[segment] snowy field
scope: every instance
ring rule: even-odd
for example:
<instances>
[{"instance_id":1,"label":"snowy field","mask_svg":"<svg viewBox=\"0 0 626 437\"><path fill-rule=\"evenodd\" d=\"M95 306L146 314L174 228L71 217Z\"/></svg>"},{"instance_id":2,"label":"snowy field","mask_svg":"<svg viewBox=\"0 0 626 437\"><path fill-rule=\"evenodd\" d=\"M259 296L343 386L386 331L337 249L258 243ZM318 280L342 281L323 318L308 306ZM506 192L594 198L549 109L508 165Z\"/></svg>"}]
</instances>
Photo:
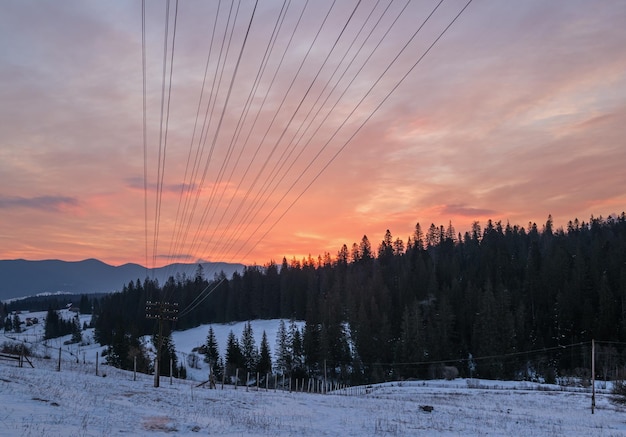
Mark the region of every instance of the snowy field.
<instances>
[{"instance_id":1,"label":"snowy field","mask_svg":"<svg viewBox=\"0 0 626 437\"><path fill-rule=\"evenodd\" d=\"M49 359L34 357L32 367L18 368L13 362L0 360L0 436L57 436L166 435L186 436L207 435L236 436L483 436L626 436L626 408L611 403L609 391L598 387L595 414L591 414L591 396L589 391L578 390L564 391L561 387L518 382L472 380L399 382L376 385L360 390L358 395L293 393L271 390L226 386L224 390L198 387L198 381L161 379L161 387L153 388L153 377L140 374L133 381L133 374L100 364L98 377L95 373L95 351L100 350L97 345L85 346L80 350L63 349L61 372L57 371L58 345L62 345L62 339L48 343ZM177 349L187 351L205 341L208 326L174 334ZM258 343L263 329L267 331L269 342L273 347L276 321L264 321L252 326ZM213 325L222 349L230 328L239 336L239 325ZM38 355L43 345L35 339L41 326L21 334L24 339L33 338L31 345ZM422 411L422 406L433 406L432 412Z\"/></svg>"}]
</instances>

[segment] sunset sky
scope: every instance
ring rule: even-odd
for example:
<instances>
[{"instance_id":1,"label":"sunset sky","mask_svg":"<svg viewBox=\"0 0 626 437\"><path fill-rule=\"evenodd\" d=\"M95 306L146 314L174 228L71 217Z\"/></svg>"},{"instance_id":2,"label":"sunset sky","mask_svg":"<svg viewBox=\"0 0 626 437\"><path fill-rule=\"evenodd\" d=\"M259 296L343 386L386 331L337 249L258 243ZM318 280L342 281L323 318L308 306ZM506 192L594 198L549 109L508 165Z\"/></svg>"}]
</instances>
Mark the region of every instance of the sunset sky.
<instances>
[{"instance_id":1,"label":"sunset sky","mask_svg":"<svg viewBox=\"0 0 626 437\"><path fill-rule=\"evenodd\" d=\"M114 265L133 262L152 267L174 262L217 261L265 264L269 261L337 253L343 244L350 246L366 234L375 249L387 231L406 242L418 221L422 227L451 224L463 234L473 222L501 221L526 227L530 221L542 226L550 213L557 228L572 220L623 212L626 204L626 1L529 0L525 1L474 0L444 32L468 1L445 0L425 22L438 1L280 1L223 1L170 1L167 21L165 1L146 1L144 35L141 1L39 1L3 0L0 16L0 259L60 259L70 261L95 258ZM146 116L144 148L142 53L145 53Z\"/></svg>"}]
</instances>

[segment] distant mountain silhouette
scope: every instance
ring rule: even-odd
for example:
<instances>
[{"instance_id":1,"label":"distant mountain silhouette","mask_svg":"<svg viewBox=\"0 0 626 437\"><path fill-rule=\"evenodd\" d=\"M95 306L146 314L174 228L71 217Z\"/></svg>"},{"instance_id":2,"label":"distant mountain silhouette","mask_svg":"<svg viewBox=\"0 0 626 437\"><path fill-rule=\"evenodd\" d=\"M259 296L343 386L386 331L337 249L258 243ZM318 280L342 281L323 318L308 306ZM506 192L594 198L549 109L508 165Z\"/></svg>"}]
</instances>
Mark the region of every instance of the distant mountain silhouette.
<instances>
[{"instance_id":1,"label":"distant mountain silhouette","mask_svg":"<svg viewBox=\"0 0 626 437\"><path fill-rule=\"evenodd\" d=\"M0 300L31 296L42 293L66 292L71 293L96 293L117 291L130 281L143 280L148 276L157 279L161 285L171 276L178 274L194 277L199 263L189 264L178 263L147 271L145 267L137 264L126 264L119 266L112 266L95 259L91 259L75 262L56 260L30 261L19 259L20 260L0 260ZM217 263L202 263L205 278L212 279L213 275L222 271L229 277L236 271L243 271L243 264Z\"/></svg>"}]
</instances>

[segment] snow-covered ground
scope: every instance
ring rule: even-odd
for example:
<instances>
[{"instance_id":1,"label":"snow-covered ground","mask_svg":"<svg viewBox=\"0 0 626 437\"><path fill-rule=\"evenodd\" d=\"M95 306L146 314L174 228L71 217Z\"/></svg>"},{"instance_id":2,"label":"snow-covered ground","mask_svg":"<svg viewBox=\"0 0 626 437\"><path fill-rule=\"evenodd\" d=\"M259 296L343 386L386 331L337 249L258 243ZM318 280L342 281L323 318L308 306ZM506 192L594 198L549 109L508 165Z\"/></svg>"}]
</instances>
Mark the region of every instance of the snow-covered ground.
<instances>
[{"instance_id":1,"label":"snow-covered ground","mask_svg":"<svg viewBox=\"0 0 626 437\"><path fill-rule=\"evenodd\" d=\"M140 374L133 381L133 374L100 364L98 377L95 373L95 353L97 345L83 346L80 351L74 344L74 350L64 348L61 371L56 371L58 352L49 354L51 358L35 357L32 365L19 368L12 362L0 360L0 436L94 436L167 434L171 435L272 436L373 436L380 435L403 436L488 436L626 436L626 408L611 403L609 391L598 388L595 413L591 415L591 393L587 390L564 391L560 387L517 382L464 380L395 382L362 388L349 395L334 393L323 395L238 387L213 390L198 386L198 381L161 379L161 387L153 388L153 377ZM177 349L187 351L204 342L209 327L201 327L173 336ZM277 325L277 321L260 321L253 329L258 343L265 328L271 345L275 345L270 325ZM238 325L213 325L221 348L230 329L239 336ZM60 339L48 343L49 351L65 347ZM30 329L22 335L36 337L36 329ZM433 406L432 412L422 411L421 406Z\"/></svg>"}]
</instances>

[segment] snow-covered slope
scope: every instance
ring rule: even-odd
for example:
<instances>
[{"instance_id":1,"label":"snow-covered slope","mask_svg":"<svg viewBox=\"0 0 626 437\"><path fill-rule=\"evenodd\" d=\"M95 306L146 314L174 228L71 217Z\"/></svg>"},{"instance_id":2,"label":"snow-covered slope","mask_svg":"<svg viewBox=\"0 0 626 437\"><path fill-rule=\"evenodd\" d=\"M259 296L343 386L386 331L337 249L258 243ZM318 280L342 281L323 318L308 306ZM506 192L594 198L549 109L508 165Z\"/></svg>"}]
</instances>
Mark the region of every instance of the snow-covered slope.
<instances>
[{"instance_id":1,"label":"snow-covered slope","mask_svg":"<svg viewBox=\"0 0 626 437\"><path fill-rule=\"evenodd\" d=\"M43 323L29 328L18 337L10 332L6 335L27 341L41 356L33 358L34 367L18 368L14 362L0 360L0 436L93 436L166 434L181 436L211 435L232 436L380 436L481 436L486 435L509 436L626 436L626 409L610 402L610 393L598 386L595 414L591 414L591 395L589 390L563 391L560 387L514 382L464 380L399 382L370 386L361 389L324 395L239 387L213 390L198 386L198 381L206 378L205 369L198 370L195 381L162 379L160 388L153 388L153 376L138 374L134 381L133 374L100 364L98 377L95 371L95 353L102 350L99 345L63 345L63 339L48 340L47 350L41 342ZM175 334L174 341L180 354L188 352L205 341L208 325ZM273 348L278 321L255 321L252 326L258 344L264 329ZM240 337L242 324L213 326L222 351L230 329ZM62 371L56 371L59 346L62 350ZM422 406L433 406L432 412L422 411ZM90 331L84 334L89 341Z\"/></svg>"},{"instance_id":2,"label":"snow-covered slope","mask_svg":"<svg viewBox=\"0 0 626 437\"><path fill-rule=\"evenodd\" d=\"M22 368L0 361L0 436L94 436L167 434L181 436L210 435L233 436L368 436L381 435L404 436L476 436L487 435L510 436L626 436L626 413L610 403L607 394L598 393L596 413L591 415L589 393L529 390L531 386L471 389L465 381L397 383L371 387L366 394L347 396L281 392L229 387L215 390L197 386L196 382L180 380L162 382L161 388L154 388L152 377L140 374L134 382L132 373L102 366L97 377L93 363L65 362L60 373L56 371L54 360L34 359L35 368ZM432 412L425 412L420 407L426 405L433 406Z\"/></svg>"}]
</instances>

